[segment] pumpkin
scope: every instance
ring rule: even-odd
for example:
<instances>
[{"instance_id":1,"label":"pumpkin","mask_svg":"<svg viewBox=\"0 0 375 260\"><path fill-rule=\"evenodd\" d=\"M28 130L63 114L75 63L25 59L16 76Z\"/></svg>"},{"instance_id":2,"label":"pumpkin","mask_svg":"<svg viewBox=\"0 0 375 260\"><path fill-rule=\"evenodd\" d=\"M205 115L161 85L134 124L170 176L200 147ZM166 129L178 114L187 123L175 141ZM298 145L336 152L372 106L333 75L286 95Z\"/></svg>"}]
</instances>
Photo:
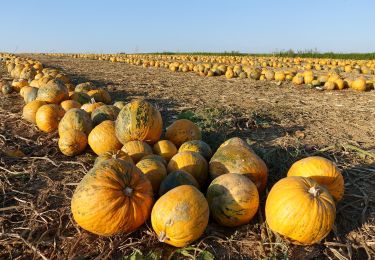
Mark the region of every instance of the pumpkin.
<instances>
[{"instance_id":1,"label":"pumpkin","mask_svg":"<svg viewBox=\"0 0 375 260\"><path fill-rule=\"evenodd\" d=\"M157 160L164 164L164 166L167 166L167 162L162 156L155 154L148 154L141 158L141 160L148 159L152 159Z\"/></svg>"},{"instance_id":2,"label":"pumpkin","mask_svg":"<svg viewBox=\"0 0 375 260\"><path fill-rule=\"evenodd\" d=\"M38 88L32 87L25 87L23 88L22 89L22 90L25 89L23 93L24 102L27 104L28 103L32 101L36 100L38 91Z\"/></svg>"},{"instance_id":3,"label":"pumpkin","mask_svg":"<svg viewBox=\"0 0 375 260\"><path fill-rule=\"evenodd\" d=\"M78 130L84 132L88 136L92 129L92 122L89 115L84 111L78 108L74 108L67 111L64 116L61 120L59 124L58 129L59 135L60 135L65 131L72 129Z\"/></svg>"},{"instance_id":4,"label":"pumpkin","mask_svg":"<svg viewBox=\"0 0 375 260\"><path fill-rule=\"evenodd\" d=\"M91 82L83 82L85 83L81 83L77 85L76 86L74 90L76 92L87 92L91 90L95 89L95 87L93 83Z\"/></svg>"},{"instance_id":5,"label":"pumpkin","mask_svg":"<svg viewBox=\"0 0 375 260\"><path fill-rule=\"evenodd\" d=\"M223 226L232 227L239 226L249 222L253 218L257 211L259 206L259 194L256 185L248 178L243 175L234 173L229 173L220 176L212 181L208 188L206 197L210 208L210 212L214 220Z\"/></svg>"},{"instance_id":6,"label":"pumpkin","mask_svg":"<svg viewBox=\"0 0 375 260\"><path fill-rule=\"evenodd\" d=\"M73 100L66 100L62 102L61 103L60 105L64 110L66 112L71 109L74 108L80 108L81 106L81 104Z\"/></svg>"},{"instance_id":7,"label":"pumpkin","mask_svg":"<svg viewBox=\"0 0 375 260\"><path fill-rule=\"evenodd\" d=\"M152 185L154 193L157 194L159 190L160 185L162 181L167 175L167 171L165 165L161 162L157 160L153 159L142 159L135 165L143 172L150 181Z\"/></svg>"},{"instance_id":8,"label":"pumpkin","mask_svg":"<svg viewBox=\"0 0 375 260\"><path fill-rule=\"evenodd\" d=\"M82 105L81 108L82 109L89 113L90 114L97 108L105 104L101 102L95 102L95 100L94 99L90 99L92 100L88 103Z\"/></svg>"},{"instance_id":9,"label":"pumpkin","mask_svg":"<svg viewBox=\"0 0 375 260\"><path fill-rule=\"evenodd\" d=\"M112 121L116 120L117 117L119 113L119 109L118 108L111 105L102 105L98 107L91 113L91 118L94 125L97 125L104 121L108 120L112 120Z\"/></svg>"},{"instance_id":10,"label":"pumpkin","mask_svg":"<svg viewBox=\"0 0 375 260\"><path fill-rule=\"evenodd\" d=\"M11 86L12 84L13 89L17 92L21 92L20 91L23 87L28 86L28 81L25 79L15 79L14 81L13 79Z\"/></svg>"},{"instance_id":11,"label":"pumpkin","mask_svg":"<svg viewBox=\"0 0 375 260\"><path fill-rule=\"evenodd\" d=\"M163 157L166 161L168 161L177 153L177 149L175 145L171 142L168 140L161 140L154 144L153 149L154 153L159 155Z\"/></svg>"},{"instance_id":12,"label":"pumpkin","mask_svg":"<svg viewBox=\"0 0 375 260\"><path fill-rule=\"evenodd\" d=\"M74 92L70 95L70 99L75 101L83 105L84 104L89 103L91 99L91 98L87 93L83 92Z\"/></svg>"},{"instance_id":13,"label":"pumpkin","mask_svg":"<svg viewBox=\"0 0 375 260\"><path fill-rule=\"evenodd\" d=\"M228 68L226 71L225 76L227 79L230 79L234 77L234 73L232 69Z\"/></svg>"},{"instance_id":14,"label":"pumpkin","mask_svg":"<svg viewBox=\"0 0 375 260\"><path fill-rule=\"evenodd\" d=\"M7 83L3 85L1 89L3 94L6 95L11 94L13 91L13 87L9 84Z\"/></svg>"},{"instance_id":15,"label":"pumpkin","mask_svg":"<svg viewBox=\"0 0 375 260\"><path fill-rule=\"evenodd\" d=\"M23 107L23 115L22 113L23 118L27 121L35 124L36 122L36 114L39 108L44 105L48 103L45 103L47 102L36 100L30 102Z\"/></svg>"},{"instance_id":16,"label":"pumpkin","mask_svg":"<svg viewBox=\"0 0 375 260\"><path fill-rule=\"evenodd\" d=\"M265 73L265 78L268 80L274 80L275 78L275 72L271 70L267 70Z\"/></svg>"},{"instance_id":17,"label":"pumpkin","mask_svg":"<svg viewBox=\"0 0 375 260\"><path fill-rule=\"evenodd\" d=\"M341 90L345 88L345 84L344 80L343 80L339 78L335 80L334 79L335 84L337 88L337 89Z\"/></svg>"},{"instance_id":18,"label":"pumpkin","mask_svg":"<svg viewBox=\"0 0 375 260\"><path fill-rule=\"evenodd\" d=\"M211 179L215 179L221 175L228 173L234 173L243 174L252 180L257 187L260 192L265 188L267 182L268 174L268 169L266 165L263 160L256 155L248 145L242 144L243 145L235 144L223 144L216 152L211 159L209 165L209 171Z\"/></svg>"},{"instance_id":19,"label":"pumpkin","mask_svg":"<svg viewBox=\"0 0 375 260\"><path fill-rule=\"evenodd\" d=\"M106 104L110 104L111 102L111 98L109 94L106 90L102 89L97 89L95 90L91 90L86 93L90 96L90 97L95 99L98 102L102 102Z\"/></svg>"},{"instance_id":20,"label":"pumpkin","mask_svg":"<svg viewBox=\"0 0 375 260\"><path fill-rule=\"evenodd\" d=\"M170 172L163 180L160 185L159 192L159 196L161 196L170 190L179 186L184 185L191 185L199 189L199 185L198 183L193 176L185 171L181 170L177 170L177 171Z\"/></svg>"},{"instance_id":21,"label":"pumpkin","mask_svg":"<svg viewBox=\"0 0 375 260\"><path fill-rule=\"evenodd\" d=\"M59 123L60 119L64 116L64 110L59 106L55 104L45 104L47 105L42 105L37 111L35 116L35 120L36 124L41 131L48 133L50 133L56 130L57 130Z\"/></svg>"},{"instance_id":22,"label":"pumpkin","mask_svg":"<svg viewBox=\"0 0 375 260\"><path fill-rule=\"evenodd\" d=\"M340 171L335 164L331 161L325 158L318 156L312 156L300 160L294 163L289 170L287 176L297 176L308 177L314 180L321 185L326 187L330 193L336 201L340 201L342 199L344 192L344 180L342 175Z\"/></svg>"},{"instance_id":23,"label":"pumpkin","mask_svg":"<svg viewBox=\"0 0 375 260\"><path fill-rule=\"evenodd\" d=\"M55 80L50 80L46 85L42 86L38 89L37 100L39 100L44 101L48 103L59 104L60 102L69 98L69 95L67 87L59 81Z\"/></svg>"},{"instance_id":24,"label":"pumpkin","mask_svg":"<svg viewBox=\"0 0 375 260\"><path fill-rule=\"evenodd\" d=\"M325 81L324 88L327 90L334 90L336 87L336 85L334 81L327 81L326 83Z\"/></svg>"},{"instance_id":25,"label":"pumpkin","mask_svg":"<svg viewBox=\"0 0 375 260\"><path fill-rule=\"evenodd\" d=\"M134 163L131 157L126 153L121 150L116 150L118 151L109 151L98 156L95 161L94 164L94 166L98 166L99 165L103 162L111 159L115 159L122 160L122 161L134 164Z\"/></svg>"},{"instance_id":26,"label":"pumpkin","mask_svg":"<svg viewBox=\"0 0 375 260\"><path fill-rule=\"evenodd\" d=\"M160 112L149 103L143 100L134 100L126 105L120 112L117 118L116 123L116 134L120 142L124 144L129 141L136 140L144 141L149 143L153 143L157 142L160 138L162 132L163 124Z\"/></svg>"},{"instance_id":27,"label":"pumpkin","mask_svg":"<svg viewBox=\"0 0 375 260\"><path fill-rule=\"evenodd\" d=\"M69 156L74 156L79 154L83 152L85 149L87 145L87 137L85 133L74 129L69 130L65 131L60 135L59 139L58 144L60 150L64 155Z\"/></svg>"},{"instance_id":28,"label":"pumpkin","mask_svg":"<svg viewBox=\"0 0 375 260\"><path fill-rule=\"evenodd\" d=\"M366 84L366 80L363 78L358 78L352 82L351 87L352 89L360 91L365 91L367 88Z\"/></svg>"},{"instance_id":29,"label":"pumpkin","mask_svg":"<svg viewBox=\"0 0 375 260\"><path fill-rule=\"evenodd\" d=\"M285 73L282 71L277 71L276 73L275 71L274 77L276 81L284 81L286 77Z\"/></svg>"},{"instance_id":30,"label":"pumpkin","mask_svg":"<svg viewBox=\"0 0 375 260\"><path fill-rule=\"evenodd\" d=\"M212 156L212 151L209 145L206 143L200 140L191 140L193 141L188 141L182 144L179 149L178 152L188 151L197 152L201 154L206 160L210 160L210 159Z\"/></svg>"},{"instance_id":31,"label":"pumpkin","mask_svg":"<svg viewBox=\"0 0 375 260\"><path fill-rule=\"evenodd\" d=\"M200 140L201 138L201 132L198 126L193 123L192 121L185 119L179 119L181 120L177 120L170 125L166 130L166 138L172 142L178 147L179 147L185 142L193 140Z\"/></svg>"},{"instance_id":32,"label":"pumpkin","mask_svg":"<svg viewBox=\"0 0 375 260\"><path fill-rule=\"evenodd\" d=\"M320 185L312 179L298 176L293 176L282 179L275 184L268 195L265 208L266 222L271 230L289 239L293 244L309 245L317 243L327 236L331 230L335 219L336 209L334 200L326 188Z\"/></svg>"},{"instance_id":33,"label":"pumpkin","mask_svg":"<svg viewBox=\"0 0 375 260\"><path fill-rule=\"evenodd\" d=\"M151 217L152 226L155 232L158 237L159 241L169 244L176 247L184 247L198 239L204 232L207 226L209 218L209 209L208 204L204 196L196 187L189 185L181 185L167 192L157 200L152 210Z\"/></svg>"},{"instance_id":34,"label":"pumpkin","mask_svg":"<svg viewBox=\"0 0 375 260\"><path fill-rule=\"evenodd\" d=\"M129 155L133 160L136 163L144 156L152 154L152 149L147 143L140 141L130 141L126 143L125 143L121 149L123 151Z\"/></svg>"},{"instance_id":35,"label":"pumpkin","mask_svg":"<svg viewBox=\"0 0 375 260\"><path fill-rule=\"evenodd\" d=\"M121 110L126 104L126 102L124 101L116 101L113 105Z\"/></svg>"},{"instance_id":36,"label":"pumpkin","mask_svg":"<svg viewBox=\"0 0 375 260\"><path fill-rule=\"evenodd\" d=\"M118 140L115 134L115 124L113 121L107 120L101 123L94 128L90 133L88 137L88 142L92 150L98 155L105 153L109 151L116 151L120 149L121 149L122 145Z\"/></svg>"},{"instance_id":37,"label":"pumpkin","mask_svg":"<svg viewBox=\"0 0 375 260\"><path fill-rule=\"evenodd\" d=\"M292 82L294 85L300 85L304 83L304 77L302 75L298 75L297 73L297 75L293 77Z\"/></svg>"},{"instance_id":38,"label":"pumpkin","mask_svg":"<svg viewBox=\"0 0 375 260\"><path fill-rule=\"evenodd\" d=\"M197 181L201 187L205 186L208 176L208 166L207 162L202 155L196 152L187 151L179 153L172 157L167 166L168 172L179 170L183 170L187 172L193 176Z\"/></svg>"},{"instance_id":39,"label":"pumpkin","mask_svg":"<svg viewBox=\"0 0 375 260\"><path fill-rule=\"evenodd\" d=\"M110 159L93 168L86 174L78 185L73 195L71 203L71 209L74 219L80 227L95 234L106 236L113 235L122 232L126 233L134 231L144 223L149 218L153 202L153 193L151 183L140 171L134 164L115 159Z\"/></svg>"}]
</instances>

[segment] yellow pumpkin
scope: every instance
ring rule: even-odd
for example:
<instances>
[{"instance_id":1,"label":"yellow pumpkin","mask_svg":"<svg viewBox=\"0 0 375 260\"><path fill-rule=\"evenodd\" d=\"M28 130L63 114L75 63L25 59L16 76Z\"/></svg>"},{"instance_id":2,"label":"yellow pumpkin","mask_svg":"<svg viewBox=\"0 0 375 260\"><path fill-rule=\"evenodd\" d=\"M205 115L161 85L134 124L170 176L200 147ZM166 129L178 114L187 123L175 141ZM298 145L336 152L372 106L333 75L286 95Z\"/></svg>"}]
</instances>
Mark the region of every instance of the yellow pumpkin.
<instances>
[{"instance_id":1,"label":"yellow pumpkin","mask_svg":"<svg viewBox=\"0 0 375 260\"><path fill-rule=\"evenodd\" d=\"M97 89L95 90L91 90L87 92L88 95L96 101L98 102L102 102L106 104L110 104L111 103L111 99L110 95L106 90L102 89Z\"/></svg>"},{"instance_id":2,"label":"yellow pumpkin","mask_svg":"<svg viewBox=\"0 0 375 260\"><path fill-rule=\"evenodd\" d=\"M35 101L30 102L23 107L23 115L22 113L23 118L29 122L36 124L36 114L38 109L42 106L48 103L45 103L47 102L37 100L33 100Z\"/></svg>"},{"instance_id":3,"label":"yellow pumpkin","mask_svg":"<svg viewBox=\"0 0 375 260\"><path fill-rule=\"evenodd\" d=\"M156 195L159 190L160 185L163 180L167 175L167 171L165 165L161 162L157 160L153 159L142 159L135 165L143 172L150 181L152 185L154 193L155 193Z\"/></svg>"},{"instance_id":4,"label":"yellow pumpkin","mask_svg":"<svg viewBox=\"0 0 375 260\"><path fill-rule=\"evenodd\" d=\"M321 185L326 187L336 201L340 201L342 199L344 192L344 180L342 175L340 171L335 164L331 161L325 158L317 156L312 156L300 160L294 163L289 170L287 176L297 176L308 177L316 181Z\"/></svg>"},{"instance_id":5,"label":"yellow pumpkin","mask_svg":"<svg viewBox=\"0 0 375 260\"><path fill-rule=\"evenodd\" d=\"M144 156L152 154L152 149L147 143L140 141L128 141L130 142L126 142L121 149L123 151L129 155L133 160L136 164Z\"/></svg>"},{"instance_id":6,"label":"yellow pumpkin","mask_svg":"<svg viewBox=\"0 0 375 260\"><path fill-rule=\"evenodd\" d=\"M268 195L265 208L266 222L271 230L289 239L293 244L309 245L317 243L327 236L331 230L335 221L336 209L334 200L326 188L320 185L312 179L298 176L293 176L282 179L275 184Z\"/></svg>"},{"instance_id":7,"label":"yellow pumpkin","mask_svg":"<svg viewBox=\"0 0 375 260\"><path fill-rule=\"evenodd\" d=\"M73 100L66 100L62 102L61 103L60 105L65 111L66 112L71 109L74 108L80 108L81 106L81 104Z\"/></svg>"},{"instance_id":8,"label":"yellow pumpkin","mask_svg":"<svg viewBox=\"0 0 375 260\"><path fill-rule=\"evenodd\" d=\"M87 112L78 108L74 108L67 111L64 116L61 120L58 126L58 131L60 136L64 131L72 129L78 130L84 132L88 136L92 129L92 122L90 117Z\"/></svg>"},{"instance_id":9,"label":"yellow pumpkin","mask_svg":"<svg viewBox=\"0 0 375 260\"><path fill-rule=\"evenodd\" d=\"M78 185L73 195L71 203L71 209L74 219L80 227L95 234L106 236L113 235L122 232L126 233L134 231L144 223L149 218L153 202L153 195L151 183L140 171L134 164L115 159L110 159L91 169L83 178Z\"/></svg>"},{"instance_id":10,"label":"yellow pumpkin","mask_svg":"<svg viewBox=\"0 0 375 260\"><path fill-rule=\"evenodd\" d=\"M168 172L179 170L183 170L187 172L193 176L197 181L201 187L205 187L208 176L208 166L207 162L202 155L196 152L187 151L179 153L172 157L168 164L167 168Z\"/></svg>"},{"instance_id":11,"label":"yellow pumpkin","mask_svg":"<svg viewBox=\"0 0 375 260\"><path fill-rule=\"evenodd\" d=\"M365 91L367 89L366 80L363 78L358 78L352 82L351 87L352 89L360 91Z\"/></svg>"},{"instance_id":12,"label":"yellow pumpkin","mask_svg":"<svg viewBox=\"0 0 375 260\"><path fill-rule=\"evenodd\" d=\"M161 156L167 161L168 161L177 153L177 149L176 147L171 141L167 140L161 140L154 144L153 149L154 153Z\"/></svg>"},{"instance_id":13,"label":"yellow pumpkin","mask_svg":"<svg viewBox=\"0 0 375 260\"><path fill-rule=\"evenodd\" d=\"M59 148L62 153L67 156L74 156L79 154L83 152L85 149L87 145L87 138L86 134L82 132L77 130L72 129L70 130L64 131L60 136L58 143Z\"/></svg>"},{"instance_id":14,"label":"yellow pumpkin","mask_svg":"<svg viewBox=\"0 0 375 260\"><path fill-rule=\"evenodd\" d=\"M212 151L209 145L206 143L200 140L191 140L193 141L188 141L182 144L179 149L178 152L188 151L197 152L201 154L206 160L210 160L210 159L212 156Z\"/></svg>"},{"instance_id":15,"label":"yellow pumpkin","mask_svg":"<svg viewBox=\"0 0 375 260\"><path fill-rule=\"evenodd\" d=\"M45 85L40 87L37 94L37 100L45 101L45 102L49 103L58 104L63 101L69 98L69 92L66 86L59 81L55 80L51 80Z\"/></svg>"},{"instance_id":16,"label":"yellow pumpkin","mask_svg":"<svg viewBox=\"0 0 375 260\"><path fill-rule=\"evenodd\" d=\"M85 110L86 112L90 114L97 108L104 105L104 103L100 102L94 102L96 101L92 99L90 102L91 103L86 103L81 106L81 109Z\"/></svg>"},{"instance_id":17,"label":"yellow pumpkin","mask_svg":"<svg viewBox=\"0 0 375 260\"><path fill-rule=\"evenodd\" d=\"M177 146L175 147L179 147L185 142L193 140L201 140L201 132L198 126L193 123L192 121L185 119L179 119L181 120L177 120L170 125L166 130L166 138L172 142Z\"/></svg>"},{"instance_id":18,"label":"yellow pumpkin","mask_svg":"<svg viewBox=\"0 0 375 260\"><path fill-rule=\"evenodd\" d=\"M208 188L206 197L209 205L211 214L215 221L224 226L233 227L248 223L253 218L257 211L259 206L259 196L257 188L251 180L243 175L234 173L229 173L220 176L212 181L212 182Z\"/></svg>"},{"instance_id":19,"label":"yellow pumpkin","mask_svg":"<svg viewBox=\"0 0 375 260\"><path fill-rule=\"evenodd\" d=\"M59 123L60 120L63 116L65 111L59 106L55 104L48 104L40 107L37 111L35 117L36 124L41 131L48 133L50 133L56 130L57 130Z\"/></svg>"},{"instance_id":20,"label":"yellow pumpkin","mask_svg":"<svg viewBox=\"0 0 375 260\"><path fill-rule=\"evenodd\" d=\"M95 161L93 166L97 166L103 162L111 159L115 159L129 163L134 164L134 163L131 157L126 153L121 150L116 150L118 151L109 151L98 156Z\"/></svg>"},{"instance_id":21,"label":"yellow pumpkin","mask_svg":"<svg viewBox=\"0 0 375 260\"><path fill-rule=\"evenodd\" d=\"M159 198L156 202L152 210L151 217L152 226L160 241L177 247L185 247L199 238L205 230L209 219L209 209L207 201L201 192L193 186L189 185L181 185L169 191Z\"/></svg>"},{"instance_id":22,"label":"yellow pumpkin","mask_svg":"<svg viewBox=\"0 0 375 260\"><path fill-rule=\"evenodd\" d=\"M152 159L156 160L160 162L166 167L167 167L167 163L168 164L166 160L161 156L156 154L148 154L141 158L141 160L146 159Z\"/></svg>"},{"instance_id":23,"label":"yellow pumpkin","mask_svg":"<svg viewBox=\"0 0 375 260\"><path fill-rule=\"evenodd\" d=\"M88 137L88 143L93 151L98 155L111 151L116 151L120 149L121 149L122 145L118 140L115 134L115 124L114 122L110 120L106 120L101 123L94 128L90 133Z\"/></svg>"}]
</instances>

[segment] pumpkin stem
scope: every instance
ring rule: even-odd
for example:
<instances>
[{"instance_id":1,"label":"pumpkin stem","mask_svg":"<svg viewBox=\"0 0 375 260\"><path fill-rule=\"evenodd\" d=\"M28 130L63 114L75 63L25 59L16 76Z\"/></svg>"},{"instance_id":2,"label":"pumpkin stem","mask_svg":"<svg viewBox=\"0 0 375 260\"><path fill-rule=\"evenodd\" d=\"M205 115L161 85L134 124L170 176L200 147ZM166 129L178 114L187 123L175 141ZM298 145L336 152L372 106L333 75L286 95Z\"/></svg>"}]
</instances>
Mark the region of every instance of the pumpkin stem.
<instances>
[{"instance_id":1,"label":"pumpkin stem","mask_svg":"<svg viewBox=\"0 0 375 260\"><path fill-rule=\"evenodd\" d=\"M125 195L129 197L132 196L133 192L133 189L129 187L126 187L124 190Z\"/></svg>"},{"instance_id":2,"label":"pumpkin stem","mask_svg":"<svg viewBox=\"0 0 375 260\"><path fill-rule=\"evenodd\" d=\"M92 104L96 103L95 99L93 98L91 98L90 103Z\"/></svg>"},{"instance_id":3,"label":"pumpkin stem","mask_svg":"<svg viewBox=\"0 0 375 260\"><path fill-rule=\"evenodd\" d=\"M314 186L310 188L308 192L312 195L313 195L314 198L318 197L321 193L321 191L319 187L318 186Z\"/></svg>"},{"instance_id":4,"label":"pumpkin stem","mask_svg":"<svg viewBox=\"0 0 375 260\"><path fill-rule=\"evenodd\" d=\"M165 232L163 231L161 231L158 237L158 240L161 242L163 242L168 239Z\"/></svg>"}]
</instances>

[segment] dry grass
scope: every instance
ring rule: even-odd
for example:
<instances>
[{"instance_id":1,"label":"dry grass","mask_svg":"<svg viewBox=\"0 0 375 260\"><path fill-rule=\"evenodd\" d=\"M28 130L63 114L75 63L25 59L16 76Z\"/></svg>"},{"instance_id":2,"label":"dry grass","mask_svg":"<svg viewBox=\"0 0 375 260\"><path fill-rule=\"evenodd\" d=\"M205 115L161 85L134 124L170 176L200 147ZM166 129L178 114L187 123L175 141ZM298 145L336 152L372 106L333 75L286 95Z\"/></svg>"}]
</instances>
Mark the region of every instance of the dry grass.
<instances>
[{"instance_id":1,"label":"dry grass","mask_svg":"<svg viewBox=\"0 0 375 260\"><path fill-rule=\"evenodd\" d=\"M266 162L270 170L269 190L276 181L284 176L289 166L296 160L309 155L320 155L335 161L342 170L346 182L344 199L338 204L336 224L331 234L318 245L306 247L294 246L269 230L264 220L264 205L267 192L261 196L261 209L251 223L235 229L222 228L211 221L203 237L183 252L159 242L148 223L132 234L115 236L106 238L93 235L77 227L70 213L70 199L77 183L92 165L94 158L93 152L69 159L58 152L56 134L46 135L21 119L22 102L18 95L0 96L0 206L0 259L28 259L32 258L53 259L101 259L110 258L119 259L134 252L141 252L144 256L152 252L153 257L161 256L165 258L174 253L174 258L196 258L204 251L209 251L218 259L280 258L305 259L366 259L375 258L375 165L373 156L374 134L366 138L359 135L360 131L349 129L354 138L346 138L337 131L330 132L331 123L321 125L320 129L332 136L331 140L324 135L311 137L310 131L317 130L305 124L322 116L304 109L305 122L299 114L286 110L278 112L263 109L265 100L257 107L225 106L206 101L202 96L188 103L188 97L182 94L178 101L161 96L147 75L142 87L132 85L143 70L135 68L126 79L117 79L114 71L96 71L89 74L92 69L82 60L59 62L50 60L51 65L55 64L70 71L72 64L76 66L73 77L77 82L86 79L109 86L114 98L128 99L145 94L147 98L158 105L168 123L178 117L187 117L197 122L203 128L205 140L214 148L230 136L240 136L251 142L256 151ZM162 71L156 81L166 80L163 84L169 85L197 75L174 75ZM370 132L371 127L362 123L363 117L355 118L352 113L351 121ZM22 157L7 156L10 150L20 150L26 155ZM117 65L105 62L94 61L103 66L114 69ZM351 109L357 111L362 109L361 102ZM237 89L244 84L234 82L232 88ZM303 98L313 100L313 93L305 92L311 96ZM283 121L285 113L290 113L288 119ZM290 124L293 120L301 124ZM123 80L121 84L114 80ZM360 143L352 139L365 141ZM366 147L366 151L359 148Z\"/></svg>"}]
</instances>

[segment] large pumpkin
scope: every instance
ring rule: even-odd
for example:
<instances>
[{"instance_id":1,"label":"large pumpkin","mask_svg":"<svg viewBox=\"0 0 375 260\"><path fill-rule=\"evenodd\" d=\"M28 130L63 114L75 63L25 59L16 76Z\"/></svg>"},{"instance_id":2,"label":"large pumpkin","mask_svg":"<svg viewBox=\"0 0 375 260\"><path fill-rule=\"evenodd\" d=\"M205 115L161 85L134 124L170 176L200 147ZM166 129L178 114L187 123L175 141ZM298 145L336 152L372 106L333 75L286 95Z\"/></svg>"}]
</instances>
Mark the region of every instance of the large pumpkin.
<instances>
[{"instance_id":1,"label":"large pumpkin","mask_svg":"<svg viewBox=\"0 0 375 260\"><path fill-rule=\"evenodd\" d=\"M66 101L61 102L60 106L67 112L69 110L73 108L80 108L81 106L81 104L76 101L72 100L64 100Z\"/></svg>"},{"instance_id":2,"label":"large pumpkin","mask_svg":"<svg viewBox=\"0 0 375 260\"><path fill-rule=\"evenodd\" d=\"M266 165L263 160L256 155L247 145L243 144L226 144L224 143L216 152L211 159L209 165L209 172L212 179L214 179L224 174L229 173L234 173L243 174L252 180L257 187L260 192L265 188L267 182L268 174L268 170Z\"/></svg>"},{"instance_id":3,"label":"large pumpkin","mask_svg":"<svg viewBox=\"0 0 375 260\"><path fill-rule=\"evenodd\" d=\"M144 141L149 143L153 143L157 142L160 138L162 132L163 124L160 112L149 103L143 100L134 100L125 106L120 112L117 118L116 123L116 134L119 140L124 144L129 141L136 140Z\"/></svg>"},{"instance_id":4,"label":"large pumpkin","mask_svg":"<svg viewBox=\"0 0 375 260\"><path fill-rule=\"evenodd\" d=\"M221 225L231 227L238 226L249 222L253 218L257 211L259 206L259 196L257 188L251 180L243 175L233 173L229 173L220 176L212 181L207 190L207 195L206 195L212 217Z\"/></svg>"},{"instance_id":5,"label":"large pumpkin","mask_svg":"<svg viewBox=\"0 0 375 260\"><path fill-rule=\"evenodd\" d=\"M71 92L70 99L75 101L83 105L84 104L89 103L91 99L91 98L87 93L83 92L73 92L72 94Z\"/></svg>"},{"instance_id":6,"label":"large pumpkin","mask_svg":"<svg viewBox=\"0 0 375 260\"><path fill-rule=\"evenodd\" d=\"M58 127L59 135L60 135L65 131L72 129L78 130L84 132L88 136L92 129L92 122L89 115L85 111L78 108L73 108L66 112L64 116L61 120Z\"/></svg>"},{"instance_id":7,"label":"large pumpkin","mask_svg":"<svg viewBox=\"0 0 375 260\"><path fill-rule=\"evenodd\" d=\"M178 153L169 161L167 169L169 173L170 172L178 170L183 170L187 172L193 176L197 181L201 187L205 187L208 176L208 166L207 162L202 155L196 152L185 151L185 152Z\"/></svg>"},{"instance_id":8,"label":"large pumpkin","mask_svg":"<svg viewBox=\"0 0 375 260\"><path fill-rule=\"evenodd\" d=\"M267 198L265 210L266 220L271 230L289 239L292 243L306 245L317 243L327 236L331 230L334 223L336 211L335 202L328 190L310 178L292 176L280 180L273 186Z\"/></svg>"},{"instance_id":9,"label":"large pumpkin","mask_svg":"<svg viewBox=\"0 0 375 260\"><path fill-rule=\"evenodd\" d=\"M20 90L24 90L23 93L24 102L26 103L26 104L35 100L36 100L38 91L38 88L32 87L25 87Z\"/></svg>"},{"instance_id":10,"label":"large pumpkin","mask_svg":"<svg viewBox=\"0 0 375 260\"><path fill-rule=\"evenodd\" d=\"M159 190L160 185L163 180L167 175L167 171L165 165L161 162L157 160L153 159L144 159L139 161L136 165L146 176L150 181L152 185L154 193L157 194Z\"/></svg>"},{"instance_id":11,"label":"large pumpkin","mask_svg":"<svg viewBox=\"0 0 375 260\"><path fill-rule=\"evenodd\" d=\"M97 166L106 161L111 159L115 159L122 160L122 161L134 164L134 163L131 157L126 153L121 150L116 150L118 151L109 151L98 156L95 161L93 166Z\"/></svg>"},{"instance_id":12,"label":"large pumpkin","mask_svg":"<svg viewBox=\"0 0 375 260\"><path fill-rule=\"evenodd\" d=\"M59 104L60 102L69 98L69 92L66 86L59 81L55 80L50 80L46 85L39 88L37 96L37 100L46 101L44 102L50 103Z\"/></svg>"},{"instance_id":13,"label":"large pumpkin","mask_svg":"<svg viewBox=\"0 0 375 260\"><path fill-rule=\"evenodd\" d=\"M344 180L342 175L340 171L335 164L331 161L325 158L317 156L312 156L300 160L294 163L289 170L287 176L298 176L307 177L311 178L328 189L331 194L336 201L340 201L342 199L344 192Z\"/></svg>"},{"instance_id":14,"label":"large pumpkin","mask_svg":"<svg viewBox=\"0 0 375 260\"><path fill-rule=\"evenodd\" d=\"M136 163L144 157L144 156L152 154L152 149L147 143L140 141L130 141L126 143L125 143L121 149L123 151L132 157L133 161Z\"/></svg>"},{"instance_id":15,"label":"large pumpkin","mask_svg":"<svg viewBox=\"0 0 375 260\"><path fill-rule=\"evenodd\" d=\"M119 113L119 109L117 107L110 105L104 105L97 107L91 114L91 118L94 125L97 125L104 121L108 120L112 120L112 121L116 120L117 117Z\"/></svg>"},{"instance_id":16,"label":"large pumpkin","mask_svg":"<svg viewBox=\"0 0 375 260\"><path fill-rule=\"evenodd\" d=\"M185 119L179 119L181 120L177 120L170 125L166 130L166 138L172 142L178 147L179 147L185 142L193 140L200 140L201 138L201 132L198 126L193 123L192 121Z\"/></svg>"},{"instance_id":17,"label":"large pumpkin","mask_svg":"<svg viewBox=\"0 0 375 260\"><path fill-rule=\"evenodd\" d=\"M159 155L163 157L166 161L168 161L177 153L177 149L175 145L171 142L168 140L161 140L154 144L153 149L154 153Z\"/></svg>"},{"instance_id":18,"label":"large pumpkin","mask_svg":"<svg viewBox=\"0 0 375 260\"><path fill-rule=\"evenodd\" d=\"M203 233L208 223L209 217L209 209L207 201L201 192L193 186L189 185L182 185L171 190L164 194L155 204L152 210L151 217L152 226L160 241L178 247L184 247L198 239Z\"/></svg>"},{"instance_id":19,"label":"large pumpkin","mask_svg":"<svg viewBox=\"0 0 375 260\"><path fill-rule=\"evenodd\" d=\"M50 133L58 129L59 122L60 120L64 115L64 110L59 106L55 104L49 104L41 106L38 110L37 110L35 118L36 124L41 131L48 133Z\"/></svg>"},{"instance_id":20,"label":"large pumpkin","mask_svg":"<svg viewBox=\"0 0 375 260\"><path fill-rule=\"evenodd\" d=\"M94 128L90 133L88 137L88 142L91 148L95 153L99 155L105 153L109 151L116 151L120 149L121 149L122 145L118 140L115 134L115 124L113 121L107 120L101 123Z\"/></svg>"},{"instance_id":21,"label":"large pumpkin","mask_svg":"<svg viewBox=\"0 0 375 260\"><path fill-rule=\"evenodd\" d=\"M199 185L198 183L193 176L185 171L181 170L177 170L177 171L170 172L163 180L160 185L159 192L159 196L161 196L170 190L179 186L184 185L190 185L194 186L199 189Z\"/></svg>"},{"instance_id":22,"label":"large pumpkin","mask_svg":"<svg viewBox=\"0 0 375 260\"><path fill-rule=\"evenodd\" d=\"M87 137L85 133L74 129L69 130L65 131L60 135L58 145L61 152L65 155L70 156L74 156L79 154L83 152L85 149L87 145Z\"/></svg>"},{"instance_id":23,"label":"large pumpkin","mask_svg":"<svg viewBox=\"0 0 375 260\"><path fill-rule=\"evenodd\" d=\"M201 154L205 159L210 160L210 159L212 156L212 151L209 145L206 143L200 140L191 140L193 141L188 141L182 144L179 149L178 152L188 151L197 152Z\"/></svg>"},{"instance_id":24,"label":"large pumpkin","mask_svg":"<svg viewBox=\"0 0 375 260\"><path fill-rule=\"evenodd\" d=\"M126 233L133 231L139 227L149 218L153 202L153 193L150 181L133 164L114 159L110 159L93 168L86 174L78 185L73 195L71 203L71 209L74 219L79 226L95 234L107 236L113 235L122 232Z\"/></svg>"},{"instance_id":25,"label":"large pumpkin","mask_svg":"<svg viewBox=\"0 0 375 260\"><path fill-rule=\"evenodd\" d=\"M23 115L22 113L23 118L29 122L33 123L35 124L36 122L35 117L36 119L36 114L39 108L44 105L46 104L46 102L37 100L33 100L35 101L30 102L23 107Z\"/></svg>"}]
</instances>

